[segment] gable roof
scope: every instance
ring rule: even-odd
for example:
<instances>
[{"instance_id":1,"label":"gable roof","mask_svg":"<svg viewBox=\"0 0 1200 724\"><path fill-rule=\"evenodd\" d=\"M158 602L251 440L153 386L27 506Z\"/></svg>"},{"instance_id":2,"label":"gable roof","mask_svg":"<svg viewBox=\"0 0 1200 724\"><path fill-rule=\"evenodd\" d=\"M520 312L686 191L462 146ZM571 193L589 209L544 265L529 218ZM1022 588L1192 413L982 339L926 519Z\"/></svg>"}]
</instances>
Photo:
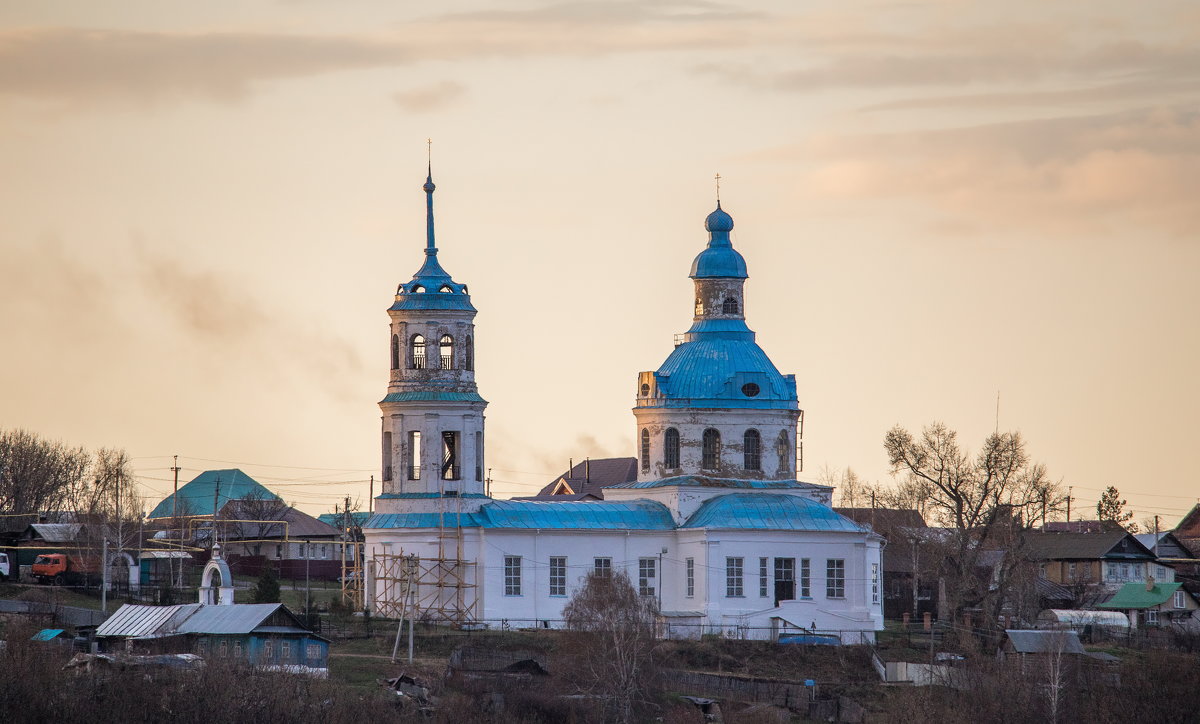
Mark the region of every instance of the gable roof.
<instances>
[{"instance_id":1,"label":"gable roof","mask_svg":"<svg viewBox=\"0 0 1200 724\"><path fill-rule=\"evenodd\" d=\"M233 500L223 506L221 517L228 520L247 519L256 522L238 522L235 529L227 527L222 536L228 535L229 540L264 538L282 538L286 535L290 539L303 539L309 537L334 537L340 534L339 529L292 507L281 504L281 509L275 511L257 510L254 504L247 505L245 500ZM271 516L258 523L258 516L268 512ZM286 526L277 521L287 522Z\"/></svg>"},{"instance_id":2,"label":"gable roof","mask_svg":"<svg viewBox=\"0 0 1200 724\"><path fill-rule=\"evenodd\" d=\"M1196 504L1192 508L1181 520L1177 525L1173 531L1178 538L1200 538L1200 504Z\"/></svg>"},{"instance_id":3,"label":"gable roof","mask_svg":"<svg viewBox=\"0 0 1200 724\"><path fill-rule=\"evenodd\" d=\"M908 528L912 529L928 527L919 511L912 509L871 508L855 508L835 507L836 512L861 524L868 525L877 532L883 533L901 528Z\"/></svg>"},{"instance_id":4,"label":"gable roof","mask_svg":"<svg viewBox=\"0 0 1200 724\"><path fill-rule=\"evenodd\" d=\"M1024 534L1024 541L1032 558L1036 560L1075 560L1109 558L1135 560L1151 559L1154 555L1135 538L1123 529L1086 533L1060 533L1031 531Z\"/></svg>"},{"instance_id":5,"label":"gable roof","mask_svg":"<svg viewBox=\"0 0 1200 724\"><path fill-rule=\"evenodd\" d=\"M252 604L206 605L196 603L167 606L125 604L97 628L96 635L128 638L152 638L184 634L247 634L260 629L275 632L309 632L295 616L281 603ZM269 625L273 617L286 625Z\"/></svg>"},{"instance_id":6,"label":"gable roof","mask_svg":"<svg viewBox=\"0 0 1200 724\"><path fill-rule=\"evenodd\" d=\"M1140 609L1151 608L1165 603L1172 598L1175 592L1181 589L1182 583L1158 583L1149 588L1143 583L1127 583L1119 589L1112 599L1099 605L1099 608L1114 609Z\"/></svg>"},{"instance_id":7,"label":"gable roof","mask_svg":"<svg viewBox=\"0 0 1200 724\"><path fill-rule=\"evenodd\" d=\"M602 488L635 480L637 476L637 460L633 457L587 459L575 465L539 491L538 495L574 494L578 495L591 494L599 498L603 497Z\"/></svg>"},{"instance_id":8,"label":"gable roof","mask_svg":"<svg viewBox=\"0 0 1200 724\"><path fill-rule=\"evenodd\" d=\"M231 500L253 497L265 499L280 499L278 496L239 469L207 470L178 489L177 493L168 496L151 511L148 518L165 518L175 515L173 502L177 496L179 500L178 515L200 515L211 516L214 512L214 495L219 496L215 507L222 507Z\"/></svg>"},{"instance_id":9,"label":"gable roof","mask_svg":"<svg viewBox=\"0 0 1200 724\"><path fill-rule=\"evenodd\" d=\"M24 537L30 540L39 539L47 543L66 543L75 542L79 537L83 525L76 523L35 523L29 525Z\"/></svg>"},{"instance_id":10,"label":"gable roof","mask_svg":"<svg viewBox=\"0 0 1200 724\"><path fill-rule=\"evenodd\" d=\"M1086 654L1076 632L1059 630L1006 630L1006 635L1014 650L1018 653L1026 654L1047 653Z\"/></svg>"}]
</instances>

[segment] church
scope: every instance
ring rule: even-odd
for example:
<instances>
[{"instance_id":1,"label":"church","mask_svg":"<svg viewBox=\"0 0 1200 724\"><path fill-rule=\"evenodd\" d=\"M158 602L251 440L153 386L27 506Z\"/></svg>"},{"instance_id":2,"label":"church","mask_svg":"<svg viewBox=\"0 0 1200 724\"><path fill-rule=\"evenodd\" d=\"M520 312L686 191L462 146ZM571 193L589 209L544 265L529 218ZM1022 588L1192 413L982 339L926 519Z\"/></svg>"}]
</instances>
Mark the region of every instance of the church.
<instances>
[{"instance_id":1,"label":"church","mask_svg":"<svg viewBox=\"0 0 1200 724\"><path fill-rule=\"evenodd\" d=\"M719 205L704 221L709 240L690 265L695 288L693 323L658 370L638 373L635 394L636 479L603 489L602 501L499 500L485 494L485 402L475 383L474 319L476 311L466 285L455 281L439 263L433 212L434 184L430 173L424 185L427 212L425 260L411 280L400 284L390 307L390 381L382 402L382 493L375 498L375 512L364 525L365 605L376 614L461 625L532 627L560 627L563 607L588 573L625 572L642 595L656 597L664 636L693 637L708 633L771 640L785 634L829 634L851 644L871 639L883 625L880 561L881 537L831 509L832 488L798 480L796 464L803 418L794 375L780 374L746 323L743 289L748 276L746 261L730 242L734 219Z\"/></svg>"}]
</instances>

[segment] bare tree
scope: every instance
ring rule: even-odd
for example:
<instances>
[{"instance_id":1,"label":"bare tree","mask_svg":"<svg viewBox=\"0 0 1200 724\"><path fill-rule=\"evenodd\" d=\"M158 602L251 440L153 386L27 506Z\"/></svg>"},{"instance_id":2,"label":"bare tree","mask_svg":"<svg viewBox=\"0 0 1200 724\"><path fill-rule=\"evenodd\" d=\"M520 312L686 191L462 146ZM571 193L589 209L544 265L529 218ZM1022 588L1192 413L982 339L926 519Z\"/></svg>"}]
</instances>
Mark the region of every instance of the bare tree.
<instances>
[{"instance_id":1,"label":"bare tree","mask_svg":"<svg viewBox=\"0 0 1200 724\"><path fill-rule=\"evenodd\" d=\"M925 427L918 439L898 425L886 434L885 445L893 473L905 476L900 487L921 493L926 513L946 528L939 553L941 571L947 580L947 607L956 615L965 608L989 606L997 615L1006 595L1009 580L1019 566L1028 564L1020 553L1020 531L1025 525L1029 514L1042 505L1058 506L1066 500L1060 485L1049 480L1043 465L1031 462L1019 433L997 433L988 436L978 454L972 456L958 445L955 432L938 422Z\"/></svg>"},{"instance_id":2,"label":"bare tree","mask_svg":"<svg viewBox=\"0 0 1200 724\"><path fill-rule=\"evenodd\" d=\"M60 441L46 440L31 432L20 429L0 430L0 512L11 514L30 514L29 518L3 518L10 526L17 527L36 521L37 514L67 507L72 491L86 484L92 456L83 448L71 447Z\"/></svg>"},{"instance_id":3,"label":"bare tree","mask_svg":"<svg viewBox=\"0 0 1200 724\"><path fill-rule=\"evenodd\" d=\"M290 507L286 502L276 496L265 496L260 493L252 493L244 497L230 502L226 506L222 517L231 521L227 526L223 526L222 534L233 538L256 539L283 536L286 532L285 520Z\"/></svg>"},{"instance_id":4,"label":"bare tree","mask_svg":"<svg viewBox=\"0 0 1200 724\"><path fill-rule=\"evenodd\" d=\"M585 689L604 696L614 703L614 719L621 722L634 722L638 710L650 700L655 681L652 651L656 643L655 630L658 612L655 597L639 595L624 571L611 576L589 575L565 607L563 614L567 627L576 633L573 649L579 661L580 682Z\"/></svg>"}]
</instances>

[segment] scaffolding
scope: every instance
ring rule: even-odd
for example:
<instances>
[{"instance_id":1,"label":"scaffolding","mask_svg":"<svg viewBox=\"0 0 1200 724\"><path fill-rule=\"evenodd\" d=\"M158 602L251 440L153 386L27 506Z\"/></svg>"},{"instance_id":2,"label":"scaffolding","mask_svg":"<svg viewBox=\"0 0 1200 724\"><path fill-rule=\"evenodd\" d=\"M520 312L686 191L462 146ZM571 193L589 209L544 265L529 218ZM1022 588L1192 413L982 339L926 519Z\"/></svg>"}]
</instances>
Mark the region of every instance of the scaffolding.
<instances>
[{"instance_id":1,"label":"scaffolding","mask_svg":"<svg viewBox=\"0 0 1200 724\"><path fill-rule=\"evenodd\" d=\"M456 625L477 622L476 563L463 558L462 498L442 496L439 505L436 557L423 557L413 553L374 553L375 614L387 618L414 618L426 622ZM448 511L450 501L454 501L454 512Z\"/></svg>"}]
</instances>

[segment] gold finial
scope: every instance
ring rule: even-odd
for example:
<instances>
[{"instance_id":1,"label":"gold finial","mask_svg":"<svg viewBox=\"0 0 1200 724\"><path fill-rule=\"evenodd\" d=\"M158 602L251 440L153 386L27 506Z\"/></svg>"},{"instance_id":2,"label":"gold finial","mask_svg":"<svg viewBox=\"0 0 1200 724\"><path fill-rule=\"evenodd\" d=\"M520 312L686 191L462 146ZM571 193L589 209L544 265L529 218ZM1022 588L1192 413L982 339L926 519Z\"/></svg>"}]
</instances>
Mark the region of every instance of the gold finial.
<instances>
[{"instance_id":1,"label":"gold finial","mask_svg":"<svg viewBox=\"0 0 1200 724\"><path fill-rule=\"evenodd\" d=\"M718 173L714 176L716 184L716 192L717 202L719 206L720 200L720 183L721 175Z\"/></svg>"}]
</instances>

